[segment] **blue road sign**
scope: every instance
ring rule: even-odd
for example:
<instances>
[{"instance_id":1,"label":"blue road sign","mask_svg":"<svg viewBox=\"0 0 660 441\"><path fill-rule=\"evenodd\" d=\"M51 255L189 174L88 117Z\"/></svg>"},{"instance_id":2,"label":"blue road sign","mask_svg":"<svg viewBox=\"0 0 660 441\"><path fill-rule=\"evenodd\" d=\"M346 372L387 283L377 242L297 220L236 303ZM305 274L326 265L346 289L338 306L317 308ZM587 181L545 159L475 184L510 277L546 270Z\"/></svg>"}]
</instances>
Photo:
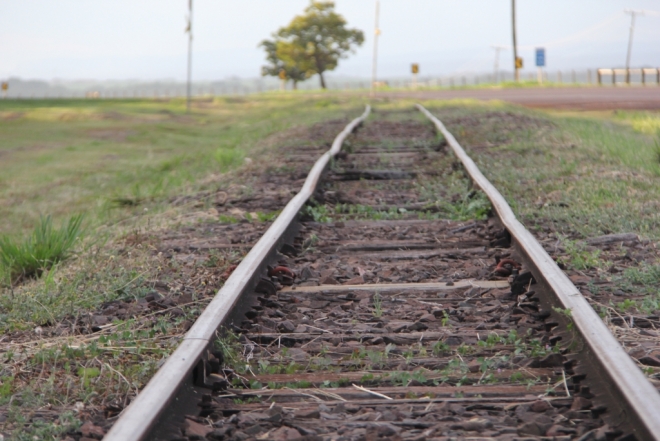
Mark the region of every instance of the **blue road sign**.
<instances>
[{"instance_id":1,"label":"blue road sign","mask_svg":"<svg viewBox=\"0 0 660 441\"><path fill-rule=\"evenodd\" d=\"M535 56L536 64L537 67L544 67L545 65L545 48L536 48Z\"/></svg>"}]
</instances>

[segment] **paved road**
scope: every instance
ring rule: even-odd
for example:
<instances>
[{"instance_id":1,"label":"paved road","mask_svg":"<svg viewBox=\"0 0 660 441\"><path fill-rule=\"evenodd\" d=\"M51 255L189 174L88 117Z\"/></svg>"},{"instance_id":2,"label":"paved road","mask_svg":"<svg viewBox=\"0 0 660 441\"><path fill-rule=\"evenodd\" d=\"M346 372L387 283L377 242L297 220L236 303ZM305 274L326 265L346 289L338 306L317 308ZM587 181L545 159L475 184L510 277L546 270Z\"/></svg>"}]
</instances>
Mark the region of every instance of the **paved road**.
<instances>
[{"instance_id":1,"label":"paved road","mask_svg":"<svg viewBox=\"0 0 660 441\"><path fill-rule=\"evenodd\" d=\"M425 99L444 99L467 98L482 100L501 100L529 107L586 110L606 110L623 109L660 110L660 87L656 86L638 87L623 87L580 87L500 89L444 90L429 91L381 92L377 96L388 97L405 97Z\"/></svg>"}]
</instances>

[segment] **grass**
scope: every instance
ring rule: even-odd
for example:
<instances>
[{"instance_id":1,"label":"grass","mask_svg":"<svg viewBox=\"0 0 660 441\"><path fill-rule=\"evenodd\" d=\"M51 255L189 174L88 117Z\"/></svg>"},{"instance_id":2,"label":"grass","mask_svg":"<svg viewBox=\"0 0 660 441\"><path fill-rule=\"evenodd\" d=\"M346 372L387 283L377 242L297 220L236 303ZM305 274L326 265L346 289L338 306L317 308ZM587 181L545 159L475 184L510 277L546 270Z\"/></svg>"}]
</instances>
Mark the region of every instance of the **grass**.
<instances>
[{"instance_id":1,"label":"grass","mask_svg":"<svg viewBox=\"0 0 660 441\"><path fill-rule=\"evenodd\" d=\"M74 215L59 229L53 227L51 216L46 216L41 218L30 236L22 240L17 239L6 236L0 236L0 283L6 286L17 282L23 279L38 276L69 256L72 248L81 234L83 215Z\"/></svg>"},{"instance_id":2,"label":"grass","mask_svg":"<svg viewBox=\"0 0 660 441\"><path fill-rule=\"evenodd\" d=\"M578 241L562 238L562 244L565 249L566 255L559 258L558 261L565 264L574 269L579 270L584 270L596 268L606 268L609 262L603 261L600 257L601 251L597 249L593 250L587 250L584 244Z\"/></svg>"},{"instance_id":3,"label":"grass","mask_svg":"<svg viewBox=\"0 0 660 441\"><path fill-rule=\"evenodd\" d=\"M639 112L604 112L593 114L582 114L553 112L545 114L499 103L486 104L464 101L454 104L448 102L436 104L436 113L473 157L481 169L506 198L520 217L530 225L538 225L547 222L568 238L583 238L618 232L636 232L652 238L660 238L660 217L659 212L660 188L657 184L660 177L660 164L656 156L658 136L635 129L633 123L641 118ZM643 120L660 121L660 114L646 111Z\"/></svg>"},{"instance_id":4,"label":"grass","mask_svg":"<svg viewBox=\"0 0 660 441\"><path fill-rule=\"evenodd\" d=\"M0 173L0 234L25 234L38 222L41 215L50 214L57 223L76 213L86 213L86 221L92 228L121 221L144 211L165 210L170 199L209 185L214 176L237 168L249 158L257 157L265 137L292 127L311 124L318 121L359 114L362 101L360 97L326 98L326 105L318 108L315 95L295 96L267 95L246 98L228 97L195 101L191 114L185 114L185 100L1 100L0 105L0 130L3 134L0 156L3 166Z\"/></svg>"},{"instance_id":5,"label":"grass","mask_svg":"<svg viewBox=\"0 0 660 441\"><path fill-rule=\"evenodd\" d=\"M382 317L383 313L383 308L382 299L379 293L377 292L376 292L373 297L373 312L374 317L378 318Z\"/></svg>"}]
</instances>

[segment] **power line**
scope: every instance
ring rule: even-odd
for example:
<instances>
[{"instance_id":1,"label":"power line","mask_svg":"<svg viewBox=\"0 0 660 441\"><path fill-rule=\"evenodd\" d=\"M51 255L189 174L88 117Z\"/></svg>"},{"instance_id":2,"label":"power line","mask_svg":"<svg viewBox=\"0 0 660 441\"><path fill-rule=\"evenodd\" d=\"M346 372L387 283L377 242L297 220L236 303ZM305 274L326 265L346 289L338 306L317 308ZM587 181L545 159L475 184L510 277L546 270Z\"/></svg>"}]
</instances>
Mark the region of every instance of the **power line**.
<instances>
[{"instance_id":1,"label":"power line","mask_svg":"<svg viewBox=\"0 0 660 441\"><path fill-rule=\"evenodd\" d=\"M531 45L518 45L516 49L534 49L540 46L547 47L555 47L570 43L580 39L586 35L606 26L621 18L621 13L617 12L598 23L588 28L571 35L556 40L541 44ZM508 49L513 46L507 45L502 46Z\"/></svg>"}]
</instances>

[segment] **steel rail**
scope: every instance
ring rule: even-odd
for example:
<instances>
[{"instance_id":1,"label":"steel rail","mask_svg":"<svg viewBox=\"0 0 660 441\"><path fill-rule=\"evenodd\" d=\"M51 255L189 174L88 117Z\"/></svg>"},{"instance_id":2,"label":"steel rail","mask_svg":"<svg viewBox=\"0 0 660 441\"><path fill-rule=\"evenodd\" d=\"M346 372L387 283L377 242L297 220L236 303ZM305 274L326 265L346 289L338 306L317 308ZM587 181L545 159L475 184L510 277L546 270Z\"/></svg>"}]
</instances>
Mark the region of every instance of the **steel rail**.
<instances>
[{"instance_id":1,"label":"steel rail","mask_svg":"<svg viewBox=\"0 0 660 441\"><path fill-rule=\"evenodd\" d=\"M370 106L366 106L364 113L352 121L337 135L330 149L319 158L312 168L301 190L293 197L270 227L233 272L184 337L182 342L123 413L103 439L107 441L139 441L146 437L159 417L173 399L184 380L192 371L216 336L217 331L238 299L251 287L254 274L264 267L266 259L275 248L304 205L313 195L321 177L331 158L339 152L345 139L370 113Z\"/></svg>"},{"instance_id":2,"label":"steel rail","mask_svg":"<svg viewBox=\"0 0 660 441\"><path fill-rule=\"evenodd\" d=\"M432 121L462 163L474 183L486 194L503 225L529 259L536 280L542 279L555 295L565 310L570 310L570 318L586 343L591 352L586 355L588 361L603 371L594 373L610 381L609 388L605 393L612 393L625 404L623 418L628 420L630 427L639 439L660 440L660 395L625 351L577 288L527 229L520 223L504 198L482 173L453 136L438 119L422 106L417 104L418 109Z\"/></svg>"}]
</instances>

